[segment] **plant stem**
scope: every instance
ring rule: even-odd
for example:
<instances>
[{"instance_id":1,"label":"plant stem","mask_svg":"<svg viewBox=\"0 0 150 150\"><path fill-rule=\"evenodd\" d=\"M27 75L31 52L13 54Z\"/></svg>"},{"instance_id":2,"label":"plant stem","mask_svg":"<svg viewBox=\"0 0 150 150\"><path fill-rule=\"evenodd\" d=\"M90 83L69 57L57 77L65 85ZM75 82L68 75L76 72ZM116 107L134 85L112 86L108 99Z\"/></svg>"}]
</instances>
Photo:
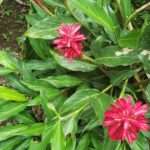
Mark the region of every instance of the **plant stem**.
<instances>
[{"instance_id":1,"label":"plant stem","mask_svg":"<svg viewBox=\"0 0 150 150\"><path fill-rule=\"evenodd\" d=\"M94 64L95 64L94 58L93 60L92 58L88 56L83 54L82 57L83 59L88 61Z\"/></svg>"},{"instance_id":2,"label":"plant stem","mask_svg":"<svg viewBox=\"0 0 150 150\"><path fill-rule=\"evenodd\" d=\"M51 16L54 16L54 14L45 6L41 0L34 0L33 2L37 4L37 6L38 4L40 8L41 7L45 12Z\"/></svg>"},{"instance_id":3,"label":"plant stem","mask_svg":"<svg viewBox=\"0 0 150 150\"><path fill-rule=\"evenodd\" d=\"M129 79L125 80L121 93L119 97L120 98L124 96L127 85L128 81L128 80Z\"/></svg>"},{"instance_id":4,"label":"plant stem","mask_svg":"<svg viewBox=\"0 0 150 150\"><path fill-rule=\"evenodd\" d=\"M128 25L131 19L135 17L138 13L149 7L150 7L150 2L149 2L145 4L139 8L134 11L129 17L126 23L126 25Z\"/></svg>"},{"instance_id":5,"label":"plant stem","mask_svg":"<svg viewBox=\"0 0 150 150\"><path fill-rule=\"evenodd\" d=\"M102 92L103 93L107 92L107 91L113 87L113 85L111 84L105 88Z\"/></svg>"}]
</instances>

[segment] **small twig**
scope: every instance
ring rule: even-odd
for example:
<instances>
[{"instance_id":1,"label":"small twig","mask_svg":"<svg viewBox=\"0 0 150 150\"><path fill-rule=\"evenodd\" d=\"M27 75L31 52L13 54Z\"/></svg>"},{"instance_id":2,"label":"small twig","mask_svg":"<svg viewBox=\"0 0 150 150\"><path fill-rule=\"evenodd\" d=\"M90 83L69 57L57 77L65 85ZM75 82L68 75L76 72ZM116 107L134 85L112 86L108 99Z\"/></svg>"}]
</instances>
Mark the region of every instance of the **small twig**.
<instances>
[{"instance_id":1,"label":"small twig","mask_svg":"<svg viewBox=\"0 0 150 150\"><path fill-rule=\"evenodd\" d=\"M139 8L134 11L129 17L126 23L126 25L128 25L131 19L135 17L138 13L149 7L150 7L150 2L149 2L145 4Z\"/></svg>"}]
</instances>

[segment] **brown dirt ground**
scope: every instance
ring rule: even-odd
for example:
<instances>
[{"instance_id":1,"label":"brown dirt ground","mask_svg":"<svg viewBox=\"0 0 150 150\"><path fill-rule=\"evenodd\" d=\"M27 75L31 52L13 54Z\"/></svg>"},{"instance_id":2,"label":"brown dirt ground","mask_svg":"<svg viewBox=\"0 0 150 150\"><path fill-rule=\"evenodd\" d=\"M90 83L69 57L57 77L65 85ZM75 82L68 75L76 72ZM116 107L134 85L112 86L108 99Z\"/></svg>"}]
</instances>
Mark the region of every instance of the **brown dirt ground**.
<instances>
[{"instance_id":1,"label":"brown dirt ground","mask_svg":"<svg viewBox=\"0 0 150 150\"><path fill-rule=\"evenodd\" d=\"M4 48L8 48L14 51L17 51L19 48L17 44L17 38L21 36L25 30L26 29L25 14L26 12L27 14L27 7L19 4L14 1L16 0L4 0L3 4L0 7L0 49Z\"/></svg>"}]
</instances>

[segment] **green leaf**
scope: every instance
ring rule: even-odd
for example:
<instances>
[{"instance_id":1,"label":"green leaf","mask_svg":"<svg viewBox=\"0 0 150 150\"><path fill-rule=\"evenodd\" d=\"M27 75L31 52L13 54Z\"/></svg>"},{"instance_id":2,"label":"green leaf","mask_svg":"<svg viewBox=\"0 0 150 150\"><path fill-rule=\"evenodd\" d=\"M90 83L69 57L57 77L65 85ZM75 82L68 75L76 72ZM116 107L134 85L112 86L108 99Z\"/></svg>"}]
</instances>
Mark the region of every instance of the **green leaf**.
<instances>
[{"instance_id":1,"label":"green leaf","mask_svg":"<svg viewBox=\"0 0 150 150\"><path fill-rule=\"evenodd\" d=\"M7 52L3 51L0 51L0 64L7 68L11 70L16 71L18 66L17 63L18 63L16 59L11 55Z\"/></svg>"},{"instance_id":2,"label":"green leaf","mask_svg":"<svg viewBox=\"0 0 150 150\"><path fill-rule=\"evenodd\" d=\"M30 143L31 139L26 139L25 141L18 145L16 149L14 150L23 150L27 149ZM20 137L19 136L19 138L20 138Z\"/></svg>"},{"instance_id":3,"label":"green leaf","mask_svg":"<svg viewBox=\"0 0 150 150\"><path fill-rule=\"evenodd\" d=\"M34 117L33 119L32 115L27 112L23 111L25 112L23 112L19 114L16 114L18 115L14 118L20 123L25 124L30 124L35 122Z\"/></svg>"},{"instance_id":4,"label":"green leaf","mask_svg":"<svg viewBox=\"0 0 150 150\"><path fill-rule=\"evenodd\" d=\"M101 64L111 67L122 66L126 66L139 62L138 53L139 52L132 50L134 51L130 51L127 49L123 49L123 51L120 50L116 51L116 49L109 49L106 51L105 47L103 50L102 48L100 52L99 53L99 58L96 58L95 62L100 65L103 65Z\"/></svg>"},{"instance_id":5,"label":"green leaf","mask_svg":"<svg viewBox=\"0 0 150 150\"><path fill-rule=\"evenodd\" d=\"M76 116L70 116L68 117L67 115L65 118L64 116L63 128L65 136L66 136L72 133L75 133L77 128L77 121Z\"/></svg>"},{"instance_id":6,"label":"green leaf","mask_svg":"<svg viewBox=\"0 0 150 150\"><path fill-rule=\"evenodd\" d=\"M30 43L35 52L40 58L44 59L48 57L49 55L49 45L47 41L40 39L35 39L29 38Z\"/></svg>"},{"instance_id":7,"label":"green leaf","mask_svg":"<svg viewBox=\"0 0 150 150\"><path fill-rule=\"evenodd\" d=\"M3 76L7 75L13 72L12 70L7 68L1 67L0 68L0 75Z\"/></svg>"},{"instance_id":8,"label":"green leaf","mask_svg":"<svg viewBox=\"0 0 150 150\"><path fill-rule=\"evenodd\" d=\"M37 124L20 125L22 124L18 125L11 125L3 127L0 128L0 141L2 141L15 136L36 136L40 135L43 131L44 125L41 123L36 123Z\"/></svg>"},{"instance_id":9,"label":"green leaf","mask_svg":"<svg viewBox=\"0 0 150 150\"><path fill-rule=\"evenodd\" d=\"M145 93L146 97L149 103L150 101L150 83L149 83L146 88Z\"/></svg>"},{"instance_id":10,"label":"green leaf","mask_svg":"<svg viewBox=\"0 0 150 150\"><path fill-rule=\"evenodd\" d=\"M14 137L14 138L6 140L7 141L0 142L0 149L3 150L12 150L23 141L23 138L18 137Z\"/></svg>"},{"instance_id":11,"label":"green leaf","mask_svg":"<svg viewBox=\"0 0 150 150\"><path fill-rule=\"evenodd\" d=\"M92 105L95 112L96 116L100 122L101 124L103 121L104 117L104 113L107 109L113 102L113 98L110 96L106 94L102 93L100 93L98 97L94 100L92 101Z\"/></svg>"},{"instance_id":12,"label":"green leaf","mask_svg":"<svg viewBox=\"0 0 150 150\"><path fill-rule=\"evenodd\" d=\"M43 39L50 40L56 38L58 34L57 31L58 28L62 22L65 23L72 23L75 21L71 18L67 18L63 17L65 18L57 17L59 18L55 17L48 17L44 18L43 20L41 20L35 24L26 31L25 36L32 38L39 39Z\"/></svg>"},{"instance_id":13,"label":"green leaf","mask_svg":"<svg viewBox=\"0 0 150 150\"><path fill-rule=\"evenodd\" d=\"M29 150L43 150L41 143L40 143L37 141L31 141L30 145Z\"/></svg>"},{"instance_id":14,"label":"green leaf","mask_svg":"<svg viewBox=\"0 0 150 150\"><path fill-rule=\"evenodd\" d=\"M132 30L134 31L126 32L124 31L121 35L119 39L118 40L119 45L122 47L131 48L137 48L139 45L140 33L142 33L138 30Z\"/></svg>"},{"instance_id":15,"label":"green leaf","mask_svg":"<svg viewBox=\"0 0 150 150\"><path fill-rule=\"evenodd\" d=\"M45 150L47 146L50 142L50 141L52 134L52 130L53 126L50 124L46 125L45 124L44 130L42 134L42 142L41 143L43 150Z\"/></svg>"},{"instance_id":16,"label":"green leaf","mask_svg":"<svg viewBox=\"0 0 150 150\"><path fill-rule=\"evenodd\" d=\"M57 63L61 66L69 70L74 71L89 72L90 72L96 69L97 66L93 64L83 61L79 60L74 60L70 61L65 58L62 56L58 55L58 54L51 51L51 53L54 57Z\"/></svg>"},{"instance_id":17,"label":"green leaf","mask_svg":"<svg viewBox=\"0 0 150 150\"><path fill-rule=\"evenodd\" d=\"M111 140L107 137L105 137L104 140L102 148L102 150L106 150L115 149L116 148L118 144L121 144L119 143Z\"/></svg>"},{"instance_id":18,"label":"green leaf","mask_svg":"<svg viewBox=\"0 0 150 150\"><path fill-rule=\"evenodd\" d=\"M82 26L83 26L94 35L95 35L95 28L93 28L94 24L95 25L91 19L90 19L86 16L85 15L79 8L72 4L72 1L68 0L66 2L66 3L69 10L78 22L80 22ZM92 26L92 29L91 27Z\"/></svg>"},{"instance_id":19,"label":"green leaf","mask_svg":"<svg viewBox=\"0 0 150 150\"><path fill-rule=\"evenodd\" d=\"M90 139L89 134L86 134L82 137L81 138L77 147L77 150L84 150L88 149L89 143L90 143Z\"/></svg>"},{"instance_id":20,"label":"green leaf","mask_svg":"<svg viewBox=\"0 0 150 150\"><path fill-rule=\"evenodd\" d=\"M113 40L117 38L116 37L118 36L119 23L118 25L115 14L111 7L112 6L106 7L101 7L98 5L97 5L96 1L92 0L77 0L79 1L73 0L69 0L70 5L74 5L72 6L81 10L94 21L100 25L102 25L105 29L108 34L112 34L110 35L113 36Z\"/></svg>"},{"instance_id":21,"label":"green leaf","mask_svg":"<svg viewBox=\"0 0 150 150\"><path fill-rule=\"evenodd\" d=\"M25 97L26 96L13 89L7 87L1 86L0 87L0 99L3 100L11 101L22 102L27 101L27 98Z\"/></svg>"},{"instance_id":22,"label":"green leaf","mask_svg":"<svg viewBox=\"0 0 150 150\"><path fill-rule=\"evenodd\" d=\"M65 149L66 141L65 140L63 131L61 122L59 119L55 124L52 130L53 130L51 138L51 149L54 150L67 150Z\"/></svg>"},{"instance_id":23,"label":"green leaf","mask_svg":"<svg viewBox=\"0 0 150 150\"><path fill-rule=\"evenodd\" d=\"M60 0L44 0L45 3L53 7L59 7L64 8L63 2Z\"/></svg>"},{"instance_id":24,"label":"green leaf","mask_svg":"<svg viewBox=\"0 0 150 150\"><path fill-rule=\"evenodd\" d=\"M124 19L125 20L131 15L133 10L131 0L121 1L123 0L117 0L117 1L119 5L122 16Z\"/></svg>"},{"instance_id":25,"label":"green leaf","mask_svg":"<svg viewBox=\"0 0 150 150\"><path fill-rule=\"evenodd\" d=\"M118 85L123 81L132 77L135 73L135 71L133 70L129 70L131 69L127 70L123 69L125 70L115 72L115 73L110 75L112 85Z\"/></svg>"},{"instance_id":26,"label":"green leaf","mask_svg":"<svg viewBox=\"0 0 150 150\"><path fill-rule=\"evenodd\" d=\"M145 137L141 134L140 134L137 140L131 144L128 145L130 146L132 150L149 150L149 143Z\"/></svg>"},{"instance_id":27,"label":"green leaf","mask_svg":"<svg viewBox=\"0 0 150 150\"><path fill-rule=\"evenodd\" d=\"M93 145L93 146L95 149L96 150L102 149L103 150L102 148L103 144L102 141L101 141L99 136L97 135L99 134L93 133L91 135L90 133L91 142Z\"/></svg>"},{"instance_id":28,"label":"green leaf","mask_svg":"<svg viewBox=\"0 0 150 150\"><path fill-rule=\"evenodd\" d=\"M61 109L63 111L61 111L62 113L73 112L79 109L81 109L85 106L89 105L90 103L90 102L94 101L97 96L99 95L99 91L95 89L82 89L84 90L79 90L75 92L72 96L67 99Z\"/></svg>"},{"instance_id":29,"label":"green leaf","mask_svg":"<svg viewBox=\"0 0 150 150\"><path fill-rule=\"evenodd\" d=\"M61 75L59 76L50 76L46 78L42 79L42 80L46 81L57 88L70 87L79 85L82 81L78 78L73 76L67 75Z\"/></svg>"},{"instance_id":30,"label":"green leaf","mask_svg":"<svg viewBox=\"0 0 150 150\"><path fill-rule=\"evenodd\" d=\"M21 91L19 92L24 93L28 95L32 95L30 96L34 95L33 91L29 89L21 83L18 77L11 75L9 76L7 76L7 80L9 85L15 89Z\"/></svg>"},{"instance_id":31,"label":"green leaf","mask_svg":"<svg viewBox=\"0 0 150 150\"><path fill-rule=\"evenodd\" d=\"M14 116L18 114L19 113L24 110L27 104L23 104L25 103L21 104L9 102L4 103L6 104L0 105L0 121L3 121L9 119L9 118Z\"/></svg>"},{"instance_id":32,"label":"green leaf","mask_svg":"<svg viewBox=\"0 0 150 150\"><path fill-rule=\"evenodd\" d=\"M140 53L139 57L140 61L142 62L144 69L144 70L147 74L150 74L150 60L149 60L149 53L150 53L150 51L144 50ZM148 53L148 54L145 55L144 53ZM143 53L143 54L142 54ZM144 54L144 55L143 54ZM148 78L149 78L149 77Z\"/></svg>"},{"instance_id":33,"label":"green leaf","mask_svg":"<svg viewBox=\"0 0 150 150\"><path fill-rule=\"evenodd\" d=\"M25 62L25 67L31 70L36 70L40 71L51 70L55 69L57 67L56 62L52 59L48 58L50 59L43 60L45 61L40 60L36 60L36 59L28 61L29 62Z\"/></svg>"},{"instance_id":34,"label":"green leaf","mask_svg":"<svg viewBox=\"0 0 150 150\"><path fill-rule=\"evenodd\" d=\"M149 39L150 32L150 21L145 20L145 22L142 28L143 28L142 31L140 38L140 48L145 49L150 49L150 37Z\"/></svg>"},{"instance_id":35,"label":"green leaf","mask_svg":"<svg viewBox=\"0 0 150 150\"><path fill-rule=\"evenodd\" d=\"M46 82L41 80L35 79L32 81L21 81L23 84L34 91L35 91L39 92L43 90L43 89L48 92L49 90L49 99L50 97L50 96L54 97L58 95L59 93L59 91L55 88L50 85Z\"/></svg>"},{"instance_id":36,"label":"green leaf","mask_svg":"<svg viewBox=\"0 0 150 150\"><path fill-rule=\"evenodd\" d=\"M76 138L74 137L72 138L68 137L66 141L66 150L77 150L75 149L76 147Z\"/></svg>"}]
</instances>

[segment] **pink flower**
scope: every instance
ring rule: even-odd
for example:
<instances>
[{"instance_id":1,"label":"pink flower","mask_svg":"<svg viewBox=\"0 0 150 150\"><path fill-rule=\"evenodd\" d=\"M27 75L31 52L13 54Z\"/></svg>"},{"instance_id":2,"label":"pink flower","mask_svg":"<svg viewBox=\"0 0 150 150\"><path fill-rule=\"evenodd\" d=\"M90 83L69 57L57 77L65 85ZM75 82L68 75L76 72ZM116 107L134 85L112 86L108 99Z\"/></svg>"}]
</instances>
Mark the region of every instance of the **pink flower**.
<instances>
[{"instance_id":1,"label":"pink flower","mask_svg":"<svg viewBox=\"0 0 150 150\"><path fill-rule=\"evenodd\" d=\"M82 46L82 41L84 41L86 39L84 35L80 33L80 25L78 24L63 24L59 27L58 32L59 32L59 36L56 40L55 39L53 43L56 45L56 49L65 57L70 59L77 58L81 57L82 53L83 45Z\"/></svg>"},{"instance_id":2,"label":"pink flower","mask_svg":"<svg viewBox=\"0 0 150 150\"><path fill-rule=\"evenodd\" d=\"M104 122L104 126L108 128L108 132L109 136L112 140L126 140L130 143L137 139L138 133L141 131L145 131L149 130L148 119L145 118L145 115L148 111L148 105L144 104L143 106L142 103L140 101L135 103L135 105L133 105L131 101L133 97L129 96L127 97L117 99L115 103L105 112Z\"/></svg>"}]
</instances>

